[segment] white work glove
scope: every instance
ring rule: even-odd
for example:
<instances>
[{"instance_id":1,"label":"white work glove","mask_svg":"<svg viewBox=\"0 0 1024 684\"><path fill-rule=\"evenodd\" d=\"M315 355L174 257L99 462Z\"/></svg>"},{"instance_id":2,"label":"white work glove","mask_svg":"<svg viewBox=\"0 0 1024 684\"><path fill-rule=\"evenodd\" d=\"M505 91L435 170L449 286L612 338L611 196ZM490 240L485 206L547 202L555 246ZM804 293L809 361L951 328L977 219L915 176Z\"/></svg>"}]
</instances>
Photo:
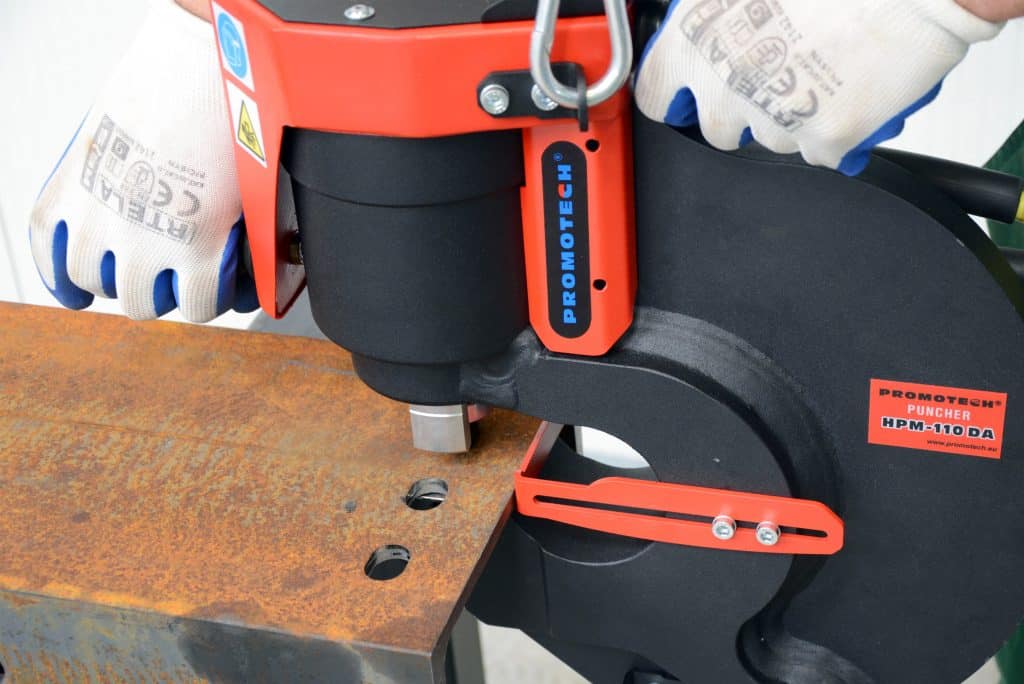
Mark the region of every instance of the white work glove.
<instances>
[{"instance_id":1,"label":"white work glove","mask_svg":"<svg viewBox=\"0 0 1024 684\"><path fill-rule=\"evenodd\" d=\"M718 149L733 150L753 139L779 154L800 152L807 162L855 175L866 168L872 147L899 134L907 117L933 100L945 75L964 58L970 44L994 37L1002 27L976 17L952 0L674 0L665 20L644 54L635 83L636 104L647 117L676 126L700 125L704 137Z\"/></svg>"},{"instance_id":2,"label":"white work glove","mask_svg":"<svg viewBox=\"0 0 1024 684\"><path fill-rule=\"evenodd\" d=\"M136 319L157 318L177 306L186 319L205 323L233 306L239 310L255 308L253 292L236 292L236 269L243 230L231 134L222 88L213 27L168 0L152 0L152 9L120 64L116 67L39 196L30 219L30 239L34 259L45 284L65 307L80 309L92 303L94 295L120 298L125 313Z\"/></svg>"}]
</instances>

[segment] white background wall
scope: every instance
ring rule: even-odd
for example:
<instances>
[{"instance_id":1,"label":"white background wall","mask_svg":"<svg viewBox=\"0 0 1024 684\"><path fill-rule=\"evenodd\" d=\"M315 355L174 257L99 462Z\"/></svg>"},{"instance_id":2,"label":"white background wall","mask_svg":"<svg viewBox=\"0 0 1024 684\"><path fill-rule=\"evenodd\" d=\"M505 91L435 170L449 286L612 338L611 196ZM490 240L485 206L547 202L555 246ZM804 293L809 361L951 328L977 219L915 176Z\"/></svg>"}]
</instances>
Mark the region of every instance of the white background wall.
<instances>
[{"instance_id":1,"label":"white background wall","mask_svg":"<svg viewBox=\"0 0 1024 684\"><path fill-rule=\"evenodd\" d=\"M34 198L90 105L92 97L143 17L147 4L138 0L0 0L0 237L0 299L50 305L56 304L38 279L29 251L27 236L28 217ZM975 47L963 66L951 75L938 102L912 119L905 133L893 146L975 164L983 163L1024 117L1024 22L1012 23L996 41ZM484 658L493 681L575 682L580 680L530 646L524 636L502 630L484 630ZM252 318L231 314L218 320L221 325L243 326ZM116 302L98 300L93 309L118 312ZM298 326L301 333L309 320L303 319Z\"/></svg>"}]
</instances>

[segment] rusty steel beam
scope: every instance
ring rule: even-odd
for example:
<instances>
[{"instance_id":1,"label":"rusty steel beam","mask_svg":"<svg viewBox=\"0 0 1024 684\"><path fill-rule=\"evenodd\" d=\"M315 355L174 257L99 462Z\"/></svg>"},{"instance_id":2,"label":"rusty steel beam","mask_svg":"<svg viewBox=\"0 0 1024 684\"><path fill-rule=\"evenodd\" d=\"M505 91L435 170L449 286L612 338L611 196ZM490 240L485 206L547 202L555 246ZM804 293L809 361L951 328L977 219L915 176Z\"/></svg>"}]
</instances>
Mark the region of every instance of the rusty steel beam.
<instances>
[{"instance_id":1,"label":"rusty steel beam","mask_svg":"<svg viewBox=\"0 0 1024 684\"><path fill-rule=\"evenodd\" d=\"M136 324L122 318L0 303L0 661L10 682L65 681L290 681L381 682L440 681L448 632L510 508L512 475L537 426L533 420L498 410L483 421L471 455L434 455L411 448L406 407L375 395L354 376L349 356L327 342L165 323ZM412 556L404 572L392 580L373 580L364 571L373 551L385 545L402 545ZM403 497L420 478L442 478L449 486L447 501L427 511L410 508Z\"/></svg>"}]
</instances>

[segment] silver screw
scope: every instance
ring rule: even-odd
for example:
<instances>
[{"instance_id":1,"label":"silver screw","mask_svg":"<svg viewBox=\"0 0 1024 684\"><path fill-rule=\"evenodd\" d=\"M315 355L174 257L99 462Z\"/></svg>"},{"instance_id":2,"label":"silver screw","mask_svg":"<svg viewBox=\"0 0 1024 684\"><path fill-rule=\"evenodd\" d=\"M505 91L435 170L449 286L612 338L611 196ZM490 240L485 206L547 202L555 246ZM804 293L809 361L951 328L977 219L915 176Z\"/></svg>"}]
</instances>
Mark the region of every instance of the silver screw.
<instances>
[{"instance_id":1,"label":"silver screw","mask_svg":"<svg viewBox=\"0 0 1024 684\"><path fill-rule=\"evenodd\" d=\"M712 522L712 532L713 536L720 540L726 541L732 539L736 531L736 524L734 519L726 515L719 515Z\"/></svg>"},{"instance_id":2,"label":"silver screw","mask_svg":"<svg viewBox=\"0 0 1024 684\"><path fill-rule=\"evenodd\" d=\"M537 84L534 84L531 89L531 98L536 107L541 110L547 112L553 111L558 107L558 103L553 100L544 93Z\"/></svg>"},{"instance_id":3,"label":"silver screw","mask_svg":"<svg viewBox=\"0 0 1024 684\"><path fill-rule=\"evenodd\" d=\"M345 18L352 21L364 21L373 17L375 13L375 9L371 6L364 4L356 4L347 8L344 12Z\"/></svg>"},{"instance_id":4,"label":"silver screw","mask_svg":"<svg viewBox=\"0 0 1024 684\"><path fill-rule=\"evenodd\" d=\"M765 546L773 546L777 544L781 536L781 532L777 524L766 521L758 524L756 531L756 536L759 543Z\"/></svg>"},{"instance_id":5,"label":"silver screw","mask_svg":"<svg viewBox=\"0 0 1024 684\"><path fill-rule=\"evenodd\" d=\"M503 114L508 109L510 102L510 95L507 89L500 85L496 84L489 84L480 91L479 98L479 102L482 108L488 113L495 116Z\"/></svg>"}]
</instances>

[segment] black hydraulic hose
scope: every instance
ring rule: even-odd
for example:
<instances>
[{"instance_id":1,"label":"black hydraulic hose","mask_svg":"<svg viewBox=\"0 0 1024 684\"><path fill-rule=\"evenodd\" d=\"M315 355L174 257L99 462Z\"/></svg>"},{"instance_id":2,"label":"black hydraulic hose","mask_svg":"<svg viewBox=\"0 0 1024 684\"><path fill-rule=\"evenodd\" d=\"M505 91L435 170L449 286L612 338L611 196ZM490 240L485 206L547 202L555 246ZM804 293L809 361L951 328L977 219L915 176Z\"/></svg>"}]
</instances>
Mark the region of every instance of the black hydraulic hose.
<instances>
[{"instance_id":1,"label":"black hydraulic hose","mask_svg":"<svg viewBox=\"0 0 1024 684\"><path fill-rule=\"evenodd\" d=\"M922 155L888 149L877 149L876 154L929 181L953 200L968 214L1007 223L1024 222L1024 179L1008 174Z\"/></svg>"}]
</instances>

